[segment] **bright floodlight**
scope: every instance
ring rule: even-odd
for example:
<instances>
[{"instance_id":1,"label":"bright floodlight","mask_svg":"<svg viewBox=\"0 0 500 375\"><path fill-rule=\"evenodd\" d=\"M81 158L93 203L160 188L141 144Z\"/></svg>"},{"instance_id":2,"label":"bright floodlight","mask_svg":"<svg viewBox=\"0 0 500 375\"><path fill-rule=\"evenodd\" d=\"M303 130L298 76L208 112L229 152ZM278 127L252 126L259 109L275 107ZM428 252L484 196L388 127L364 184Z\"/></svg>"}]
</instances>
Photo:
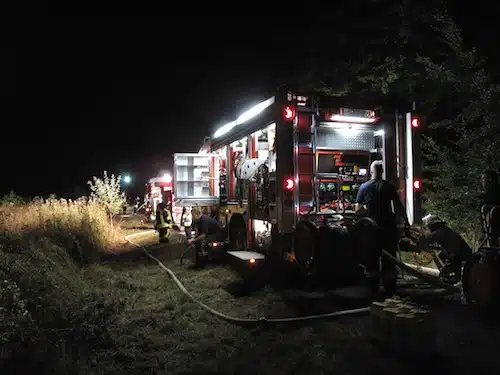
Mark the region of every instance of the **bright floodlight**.
<instances>
[{"instance_id":1,"label":"bright floodlight","mask_svg":"<svg viewBox=\"0 0 500 375\"><path fill-rule=\"evenodd\" d=\"M231 131L234 127L246 122L258 115L267 108L272 105L276 101L274 96L258 104L241 114L236 120L226 124L217 129L213 136L215 139Z\"/></svg>"},{"instance_id":2,"label":"bright floodlight","mask_svg":"<svg viewBox=\"0 0 500 375\"><path fill-rule=\"evenodd\" d=\"M131 180L131 176L127 175L123 177L123 182L126 184L130 184L132 179Z\"/></svg>"},{"instance_id":3,"label":"bright floodlight","mask_svg":"<svg viewBox=\"0 0 500 375\"><path fill-rule=\"evenodd\" d=\"M169 174L167 173L163 175L163 180L167 183L173 182L172 181L172 176Z\"/></svg>"}]
</instances>

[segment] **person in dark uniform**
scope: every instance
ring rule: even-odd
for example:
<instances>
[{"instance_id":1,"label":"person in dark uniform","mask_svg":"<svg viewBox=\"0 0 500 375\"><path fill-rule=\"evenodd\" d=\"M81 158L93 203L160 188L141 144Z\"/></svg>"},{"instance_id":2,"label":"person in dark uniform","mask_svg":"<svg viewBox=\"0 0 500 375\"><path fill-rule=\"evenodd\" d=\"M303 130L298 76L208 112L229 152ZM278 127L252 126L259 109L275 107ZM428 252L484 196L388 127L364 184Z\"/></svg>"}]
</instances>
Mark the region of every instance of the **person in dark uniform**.
<instances>
[{"instance_id":1,"label":"person in dark uniform","mask_svg":"<svg viewBox=\"0 0 500 375\"><path fill-rule=\"evenodd\" d=\"M193 226L196 231L196 237L188 240L189 245L205 242L213 241L217 240L223 228L221 223L212 217L208 215L204 214L202 215L198 207L194 207L191 211Z\"/></svg>"},{"instance_id":2,"label":"person in dark uniform","mask_svg":"<svg viewBox=\"0 0 500 375\"><path fill-rule=\"evenodd\" d=\"M500 186L498 178L498 173L493 170L485 170L481 175L480 181L482 190L482 205L500 205Z\"/></svg>"},{"instance_id":3,"label":"person in dark uniform","mask_svg":"<svg viewBox=\"0 0 500 375\"><path fill-rule=\"evenodd\" d=\"M430 244L438 244L441 248L446 258L444 267L440 270L440 277L455 283L461 280L461 272L462 262L467 261L472 254L472 249L462 237L462 236L453 230L442 220L436 216L430 214L423 218L423 222L429 230L430 234L419 238L417 245L418 251L423 251L427 250Z\"/></svg>"},{"instance_id":4,"label":"person in dark uniform","mask_svg":"<svg viewBox=\"0 0 500 375\"><path fill-rule=\"evenodd\" d=\"M381 229L380 241L380 250L385 250L395 257L397 252L400 235L398 228L398 217L404 219L406 229L409 229L408 221L404 207L399 198L396 188L390 183L382 179L383 171L383 162L378 160L373 162L370 167L371 179L360 186L355 202L355 210L357 214L366 216L374 220ZM395 294L397 277L396 267L393 263L382 257L382 278L384 287L389 295Z\"/></svg>"},{"instance_id":5,"label":"person in dark uniform","mask_svg":"<svg viewBox=\"0 0 500 375\"><path fill-rule=\"evenodd\" d=\"M207 214L202 214L199 208L194 207L191 212L193 227L196 231L196 237L188 240L187 242L189 246L194 245L195 247L195 263L199 264L204 262L211 256L208 252L208 245L213 242L223 241L224 228L220 222Z\"/></svg>"},{"instance_id":6,"label":"person in dark uniform","mask_svg":"<svg viewBox=\"0 0 500 375\"><path fill-rule=\"evenodd\" d=\"M483 219L483 234L486 234L487 228L488 226L492 237L488 242L487 246L494 247L499 247L499 242L498 237L500 237L500 210L495 208L495 212L492 212L494 206L500 206L500 186L497 172L489 169L484 171L481 175L480 181L482 190L481 199L481 215Z\"/></svg>"}]
</instances>

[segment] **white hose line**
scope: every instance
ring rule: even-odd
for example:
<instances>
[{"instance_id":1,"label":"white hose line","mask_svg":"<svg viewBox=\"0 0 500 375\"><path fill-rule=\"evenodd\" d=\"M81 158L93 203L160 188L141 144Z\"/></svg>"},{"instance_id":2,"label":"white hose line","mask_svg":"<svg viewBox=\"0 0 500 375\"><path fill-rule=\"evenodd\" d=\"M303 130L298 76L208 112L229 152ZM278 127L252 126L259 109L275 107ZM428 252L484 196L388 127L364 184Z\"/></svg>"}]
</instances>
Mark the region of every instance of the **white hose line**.
<instances>
[{"instance_id":1,"label":"white hose line","mask_svg":"<svg viewBox=\"0 0 500 375\"><path fill-rule=\"evenodd\" d=\"M420 272L428 274L434 276L439 276L440 272L438 269L434 268L426 267L418 265L408 263L404 263L405 265L414 269Z\"/></svg>"},{"instance_id":2,"label":"white hose line","mask_svg":"<svg viewBox=\"0 0 500 375\"><path fill-rule=\"evenodd\" d=\"M137 247L142 249L147 256L158 264L162 269L166 271L182 292L195 303L205 310L221 319L229 322L243 324L276 323L281 323L298 322L315 320L354 314L365 313L370 311L370 307L366 307L362 308L345 310L321 314L307 316L283 318L272 318L262 317L258 319L233 317L220 312L198 300L188 291L177 277L174 272L167 267L157 258L152 255L145 247L134 242L129 238L147 234L154 232L150 230L145 232L136 233L126 236L125 235L125 240Z\"/></svg>"},{"instance_id":3,"label":"white hose line","mask_svg":"<svg viewBox=\"0 0 500 375\"><path fill-rule=\"evenodd\" d=\"M386 251L382 249L382 255L402 269L411 275L422 279L427 282L440 288L446 289L452 293L457 293L461 291L461 289L455 286L445 283L438 278L418 271L415 268L400 261L395 257Z\"/></svg>"}]
</instances>

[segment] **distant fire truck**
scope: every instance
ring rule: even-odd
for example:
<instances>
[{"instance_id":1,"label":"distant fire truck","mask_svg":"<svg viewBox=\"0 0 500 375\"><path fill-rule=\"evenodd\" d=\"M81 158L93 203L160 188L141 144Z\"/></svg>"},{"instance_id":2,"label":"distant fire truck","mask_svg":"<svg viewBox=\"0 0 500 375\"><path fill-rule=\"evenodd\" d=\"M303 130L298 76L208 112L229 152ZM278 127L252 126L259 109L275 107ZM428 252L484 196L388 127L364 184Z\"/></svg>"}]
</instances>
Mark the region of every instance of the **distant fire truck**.
<instances>
[{"instance_id":1,"label":"distant fire truck","mask_svg":"<svg viewBox=\"0 0 500 375\"><path fill-rule=\"evenodd\" d=\"M337 232L342 228L351 230L354 216L353 205L359 186L369 178L369 166L373 160L382 160L385 167L384 178L394 183L397 187L410 223L419 222L422 216L421 201L420 120L418 115L410 111L386 113L369 107L352 105L352 101L335 97L311 97L284 90L242 113L239 117L217 129L198 153L174 153L174 201L176 206L190 206L215 207L222 222L226 225L228 232L227 247L229 256L249 264L256 264L267 258L279 258L296 264L307 273L315 273L327 257L327 253L338 244L319 240L325 230ZM339 249L337 254L349 250Z\"/></svg>"},{"instance_id":2,"label":"distant fire truck","mask_svg":"<svg viewBox=\"0 0 500 375\"><path fill-rule=\"evenodd\" d=\"M159 177L151 178L146 185L146 192L144 200L145 204L147 217L152 221L154 221L156 217L156 206L166 198L172 202L174 197L173 190L173 180L170 174L167 173ZM172 213L173 218L176 223L180 220L180 214L182 211L182 207L176 207L173 204Z\"/></svg>"}]
</instances>

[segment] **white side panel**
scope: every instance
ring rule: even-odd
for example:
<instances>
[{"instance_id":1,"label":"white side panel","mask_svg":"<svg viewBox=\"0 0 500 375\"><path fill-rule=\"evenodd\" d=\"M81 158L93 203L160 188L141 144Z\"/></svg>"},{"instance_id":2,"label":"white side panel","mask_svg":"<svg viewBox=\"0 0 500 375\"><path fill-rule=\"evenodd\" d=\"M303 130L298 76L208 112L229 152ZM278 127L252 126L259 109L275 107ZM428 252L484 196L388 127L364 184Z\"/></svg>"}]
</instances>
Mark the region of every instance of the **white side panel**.
<instances>
[{"instance_id":1,"label":"white side panel","mask_svg":"<svg viewBox=\"0 0 500 375\"><path fill-rule=\"evenodd\" d=\"M406 178L406 212L409 223L411 226L414 222L414 200L413 181L414 177L413 166L413 141L412 136L413 134L411 124L411 114L409 111L406 115L406 119L405 134L404 133L405 140Z\"/></svg>"},{"instance_id":2,"label":"white side panel","mask_svg":"<svg viewBox=\"0 0 500 375\"><path fill-rule=\"evenodd\" d=\"M176 200L191 199L208 199L218 197L218 187L219 181L212 176L218 176L218 170L214 175L211 171L213 165L218 169L218 161L216 155L202 155L195 153L188 154L185 153L181 154L174 154L174 189ZM211 186L216 188L213 190Z\"/></svg>"}]
</instances>

